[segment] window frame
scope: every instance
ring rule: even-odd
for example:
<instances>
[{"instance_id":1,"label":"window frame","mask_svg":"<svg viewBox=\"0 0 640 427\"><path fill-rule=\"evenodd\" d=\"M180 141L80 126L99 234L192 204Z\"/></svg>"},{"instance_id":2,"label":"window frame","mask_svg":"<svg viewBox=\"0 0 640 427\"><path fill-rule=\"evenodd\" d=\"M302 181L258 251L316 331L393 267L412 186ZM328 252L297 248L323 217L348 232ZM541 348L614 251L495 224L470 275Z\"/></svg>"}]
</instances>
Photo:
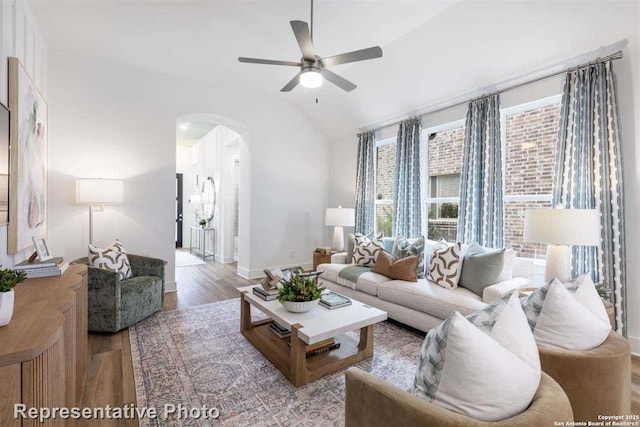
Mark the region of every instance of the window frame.
<instances>
[{"instance_id":1,"label":"window frame","mask_svg":"<svg viewBox=\"0 0 640 427\"><path fill-rule=\"evenodd\" d=\"M426 239L428 236L428 207L430 204L447 203L456 202L459 206L460 197L429 197L429 169L428 165L429 153L429 136L435 133L442 132L466 126L466 118L461 119L429 127L423 129L421 134L422 148L420 152L421 184L422 232Z\"/></svg>"},{"instance_id":2,"label":"window frame","mask_svg":"<svg viewBox=\"0 0 640 427\"><path fill-rule=\"evenodd\" d=\"M378 207L382 205L387 206L391 206L393 212L393 207L394 199L377 199L378 167L377 163L378 153L378 148L397 143L397 136L393 136L385 139L380 140L376 140L375 144L376 154L376 164L375 171L376 173L374 185L374 193L376 196L374 206L374 218L376 218L374 221L374 232L377 236L378 233L377 226L377 217Z\"/></svg>"}]
</instances>

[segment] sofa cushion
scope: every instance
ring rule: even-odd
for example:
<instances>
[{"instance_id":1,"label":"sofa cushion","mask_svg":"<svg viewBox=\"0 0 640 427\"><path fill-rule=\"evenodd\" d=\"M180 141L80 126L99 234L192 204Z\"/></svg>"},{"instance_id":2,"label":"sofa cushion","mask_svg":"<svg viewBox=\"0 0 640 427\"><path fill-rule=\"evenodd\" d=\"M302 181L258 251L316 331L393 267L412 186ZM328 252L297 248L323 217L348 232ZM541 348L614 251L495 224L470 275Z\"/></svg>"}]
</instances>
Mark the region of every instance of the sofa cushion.
<instances>
[{"instance_id":1,"label":"sofa cushion","mask_svg":"<svg viewBox=\"0 0 640 427\"><path fill-rule=\"evenodd\" d=\"M353 263L365 267L373 267L374 264L377 257L378 252L383 250L382 234L378 234L375 238L371 239L359 233L355 233L355 244L353 256Z\"/></svg>"},{"instance_id":2,"label":"sofa cushion","mask_svg":"<svg viewBox=\"0 0 640 427\"><path fill-rule=\"evenodd\" d=\"M450 245L442 239L433 251L431 257L428 268L428 279L433 283L449 289L454 289L458 287L460 276L462 269L463 255L461 249L461 243L459 242Z\"/></svg>"},{"instance_id":3,"label":"sofa cushion","mask_svg":"<svg viewBox=\"0 0 640 427\"><path fill-rule=\"evenodd\" d=\"M401 305L445 319L455 311L458 311L465 316L485 307L481 297L464 288L446 289L430 283L425 279L420 279L416 282L395 281L389 281L378 285L378 298Z\"/></svg>"},{"instance_id":4,"label":"sofa cushion","mask_svg":"<svg viewBox=\"0 0 640 427\"><path fill-rule=\"evenodd\" d=\"M366 272L359 276L356 283L356 290L375 296L377 296L378 286L380 283L384 283L390 281L389 277L373 272ZM341 270L351 265L345 264L322 264L318 266L318 270L323 272L321 276L322 280L327 280L340 285L345 286L339 283L338 276Z\"/></svg>"},{"instance_id":5,"label":"sofa cushion","mask_svg":"<svg viewBox=\"0 0 640 427\"><path fill-rule=\"evenodd\" d=\"M371 271L367 273L360 275L356 283L356 290L366 293L373 296L377 296L379 285L390 281L389 277Z\"/></svg>"},{"instance_id":6,"label":"sofa cushion","mask_svg":"<svg viewBox=\"0 0 640 427\"><path fill-rule=\"evenodd\" d=\"M372 271L388 277L392 279L403 280L413 282L417 281L417 271L419 260L417 256L413 255L397 259L393 256L385 251L381 251L378 255L376 262Z\"/></svg>"},{"instance_id":7,"label":"sofa cushion","mask_svg":"<svg viewBox=\"0 0 640 427\"><path fill-rule=\"evenodd\" d=\"M491 250L485 250L477 245L471 247L465 256L458 286L466 288L480 296L482 296L484 288L499 282L499 278L503 269L505 258L505 249Z\"/></svg>"},{"instance_id":8,"label":"sofa cushion","mask_svg":"<svg viewBox=\"0 0 640 427\"><path fill-rule=\"evenodd\" d=\"M391 253L396 259L402 259L411 256L418 256L417 278L425 278L425 272L426 268L425 263L425 240L423 236L413 239L408 239L402 236L397 236L394 243Z\"/></svg>"}]
</instances>

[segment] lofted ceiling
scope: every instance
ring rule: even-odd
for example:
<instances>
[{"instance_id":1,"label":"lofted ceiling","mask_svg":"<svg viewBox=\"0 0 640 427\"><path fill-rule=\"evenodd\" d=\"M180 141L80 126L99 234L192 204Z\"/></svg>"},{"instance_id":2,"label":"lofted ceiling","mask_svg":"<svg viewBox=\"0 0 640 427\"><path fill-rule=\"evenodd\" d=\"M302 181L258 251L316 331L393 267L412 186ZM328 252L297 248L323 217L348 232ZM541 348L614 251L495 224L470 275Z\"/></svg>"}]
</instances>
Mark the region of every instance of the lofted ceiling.
<instances>
[{"instance_id":1,"label":"lofted ceiling","mask_svg":"<svg viewBox=\"0 0 640 427\"><path fill-rule=\"evenodd\" d=\"M328 56L376 45L383 47L384 56L379 59L338 66L331 68L359 86L349 94L328 83L311 91L298 86L292 93L280 93L279 89L295 75L296 68L237 63L238 56L298 61L301 56L289 24L294 19L309 21L309 2L302 0L223 1L159 0L128 1L102 0L31 0L30 4L51 48L69 51L139 68L205 82L221 82L291 102L332 140L353 134L357 128L477 89L539 67L575 56L638 34L639 2L606 0L585 2L559 1L530 1L332 0L315 0L314 44L317 55Z\"/></svg>"}]
</instances>

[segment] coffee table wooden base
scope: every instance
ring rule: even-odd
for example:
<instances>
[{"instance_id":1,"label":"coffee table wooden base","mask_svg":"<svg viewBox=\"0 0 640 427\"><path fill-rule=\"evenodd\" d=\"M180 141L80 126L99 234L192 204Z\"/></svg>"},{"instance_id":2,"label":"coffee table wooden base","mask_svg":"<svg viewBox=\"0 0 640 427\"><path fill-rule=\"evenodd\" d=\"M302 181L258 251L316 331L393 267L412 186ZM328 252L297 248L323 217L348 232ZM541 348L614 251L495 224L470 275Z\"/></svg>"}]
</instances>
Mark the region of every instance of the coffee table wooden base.
<instances>
[{"instance_id":1,"label":"coffee table wooden base","mask_svg":"<svg viewBox=\"0 0 640 427\"><path fill-rule=\"evenodd\" d=\"M290 338L291 346L289 346L287 340L277 337L269 328L272 319L266 319L255 322L251 322L251 304L245 300L244 293L241 293L241 333L272 363L287 377L294 386L298 387L328 374L342 369L373 356L373 325L360 329L360 337L359 342L347 336L336 337L335 340L341 344L340 348L323 354L317 355L307 359L305 351L306 343L298 338L298 331L304 325L296 324L292 325Z\"/></svg>"}]
</instances>

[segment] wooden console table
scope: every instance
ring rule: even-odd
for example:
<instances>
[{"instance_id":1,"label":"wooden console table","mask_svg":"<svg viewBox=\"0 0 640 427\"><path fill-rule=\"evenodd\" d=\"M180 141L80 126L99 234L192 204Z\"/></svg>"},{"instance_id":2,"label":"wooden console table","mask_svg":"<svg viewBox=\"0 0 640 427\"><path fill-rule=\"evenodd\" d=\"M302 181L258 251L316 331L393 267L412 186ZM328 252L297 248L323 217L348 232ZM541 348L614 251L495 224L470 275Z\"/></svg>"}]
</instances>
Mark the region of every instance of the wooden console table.
<instances>
[{"instance_id":1,"label":"wooden console table","mask_svg":"<svg viewBox=\"0 0 640 427\"><path fill-rule=\"evenodd\" d=\"M39 424L36 420L13 419L14 404L21 403L29 407L70 407L79 406L82 393L87 357L87 288L86 265L73 265L61 276L26 280L14 288L15 300L13 317L9 325L0 328L0 426L7 427ZM71 420L57 419L46 420L42 425L69 425Z\"/></svg>"}]
</instances>

